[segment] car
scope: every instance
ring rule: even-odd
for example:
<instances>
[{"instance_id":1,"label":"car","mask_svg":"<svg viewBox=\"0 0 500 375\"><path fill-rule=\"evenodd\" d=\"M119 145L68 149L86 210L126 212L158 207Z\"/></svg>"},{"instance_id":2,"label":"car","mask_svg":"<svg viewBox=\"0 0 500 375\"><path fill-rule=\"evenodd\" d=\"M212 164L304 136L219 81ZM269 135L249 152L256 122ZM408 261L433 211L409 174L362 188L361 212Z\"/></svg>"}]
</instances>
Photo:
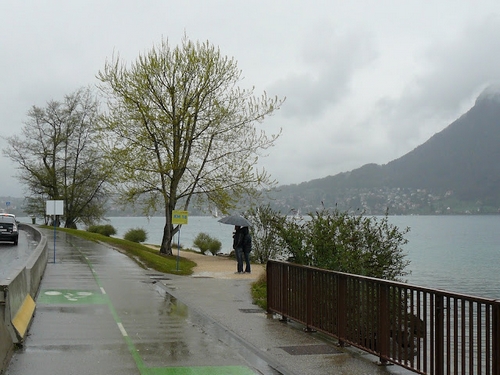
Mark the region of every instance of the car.
<instances>
[{"instance_id":1,"label":"car","mask_svg":"<svg viewBox=\"0 0 500 375\"><path fill-rule=\"evenodd\" d=\"M0 217L0 241L6 241L13 242L16 246L18 243L18 236L19 238L18 226L15 218L10 215L2 214Z\"/></svg>"},{"instance_id":2,"label":"car","mask_svg":"<svg viewBox=\"0 0 500 375\"><path fill-rule=\"evenodd\" d=\"M15 215L14 214L4 213L6 212L2 212L1 211L0 216L5 216L12 217L16 220L17 224L18 222Z\"/></svg>"}]
</instances>

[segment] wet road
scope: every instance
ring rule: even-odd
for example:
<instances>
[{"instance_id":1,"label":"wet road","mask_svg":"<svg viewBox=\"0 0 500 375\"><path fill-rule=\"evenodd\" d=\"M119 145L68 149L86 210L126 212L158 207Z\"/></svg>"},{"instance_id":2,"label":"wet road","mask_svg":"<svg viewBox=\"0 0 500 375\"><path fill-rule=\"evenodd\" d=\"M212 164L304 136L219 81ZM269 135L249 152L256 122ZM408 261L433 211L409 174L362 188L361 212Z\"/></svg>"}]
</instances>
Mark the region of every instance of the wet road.
<instances>
[{"instance_id":1,"label":"wet road","mask_svg":"<svg viewBox=\"0 0 500 375\"><path fill-rule=\"evenodd\" d=\"M227 341L227 332L214 330L213 323L203 318L156 285L159 279L168 277L141 268L132 260L120 253L104 245L82 240L62 233L57 233L56 263L48 263L37 302L37 309L30 333L22 350L15 353L6 374L11 375L42 374L147 374L156 375L179 374L278 374L265 366L258 370L247 361L238 342Z\"/></svg>"},{"instance_id":2,"label":"wet road","mask_svg":"<svg viewBox=\"0 0 500 375\"><path fill-rule=\"evenodd\" d=\"M8 276L9 273L16 268L23 267L31 254L32 254L38 243L31 238L27 232L21 230L19 234L18 246L14 245L10 242L0 242L0 280Z\"/></svg>"},{"instance_id":3,"label":"wet road","mask_svg":"<svg viewBox=\"0 0 500 375\"><path fill-rule=\"evenodd\" d=\"M168 275L141 268L135 261L106 245L86 241L58 231L56 242L56 262L50 256L36 301L36 312L24 345L16 350L4 375L73 375L88 374L127 375L131 374L150 375L310 375L335 373L341 375L390 375L410 373L396 366L382 367L375 364L376 358L366 353L350 349L341 349L329 339L325 341L321 336L304 332L303 326L291 322L283 323L278 316L270 315L253 305L250 293L250 280L240 279L228 280ZM51 242L53 231L42 230Z\"/></svg>"}]
</instances>

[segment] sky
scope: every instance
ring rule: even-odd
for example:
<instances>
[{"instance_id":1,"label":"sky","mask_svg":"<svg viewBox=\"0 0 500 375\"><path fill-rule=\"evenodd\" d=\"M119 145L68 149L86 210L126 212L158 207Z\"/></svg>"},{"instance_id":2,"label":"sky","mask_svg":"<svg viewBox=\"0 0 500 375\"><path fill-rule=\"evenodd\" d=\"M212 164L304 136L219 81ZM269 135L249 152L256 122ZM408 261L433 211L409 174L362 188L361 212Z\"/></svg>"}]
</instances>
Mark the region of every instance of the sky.
<instances>
[{"instance_id":1,"label":"sky","mask_svg":"<svg viewBox=\"0 0 500 375\"><path fill-rule=\"evenodd\" d=\"M235 59L242 72L241 87L254 87L256 96L265 93L286 99L280 110L264 121L261 127L271 134L283 131L275 144L258 163L280 184L296 184L358 168L368 163L385 164L406 154L454 121L473 106L476 98L487 86L500 83L500 1L471 1L372 0L310 0L306 1L284 0L201 0L0 0L0 151L8 146L6 138L20 133L32 106L44 107L51 100L61 101L79 88L98 85L96 75L116 53L129 64L167 38L172 46L179 45L184 35L194 41L209 42L219 48L222 54ZM17 165L0 152L0 196L23 197L24 190L15 177Z\"/></svg>"}]
</instances>

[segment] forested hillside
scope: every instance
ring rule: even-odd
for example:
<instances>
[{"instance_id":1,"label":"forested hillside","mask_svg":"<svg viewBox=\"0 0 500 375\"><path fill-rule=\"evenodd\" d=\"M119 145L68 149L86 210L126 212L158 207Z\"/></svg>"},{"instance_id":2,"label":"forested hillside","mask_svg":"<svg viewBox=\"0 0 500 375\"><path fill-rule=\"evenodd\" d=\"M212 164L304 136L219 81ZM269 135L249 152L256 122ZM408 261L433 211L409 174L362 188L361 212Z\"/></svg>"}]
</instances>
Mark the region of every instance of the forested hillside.
<instances>
[{"instance_id":1,"label":"forested hillside","mask_svg":"<svg viewBox=\"0 0 500 375\"><path fill-rule=\"evenodd\" d=\"M298 210L303 213L314 211L322 206L356 210L364 210L368 213L383 214L388 208L390 214L423 214L498 213L500 206L500 92L488 89L479 96L474 106L466 113L443 130L409 153L385 165L367 164L355 170L295 185L280 186L273 194L272 206L283 211Z\"/></svg>"}]
</instances>

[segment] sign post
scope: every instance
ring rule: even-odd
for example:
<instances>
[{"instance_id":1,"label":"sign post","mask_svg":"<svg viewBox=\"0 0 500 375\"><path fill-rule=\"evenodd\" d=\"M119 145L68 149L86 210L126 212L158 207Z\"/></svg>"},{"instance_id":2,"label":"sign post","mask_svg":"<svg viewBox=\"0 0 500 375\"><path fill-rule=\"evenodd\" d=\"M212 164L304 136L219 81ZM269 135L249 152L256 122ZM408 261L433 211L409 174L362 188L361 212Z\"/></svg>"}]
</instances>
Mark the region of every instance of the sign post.
<instances>
[{"instance_id":1,"label":"sign post","mask_svg":"<svg viewBox=\"0 0 500 375\"><path fill-rule=\"evenodd\" d=\"M54 253L53 257L54 265L56 261L56 215L63 215L64 213L64 201L60 200L49 200L47 201L46 202L46 214L48 215L52 215L54 216L53 220L54 226Z\"/></svg>"},{"instance_id":2,"label":"sign post","mask_svg":"<svg viewBox=\"0 0 500 375\"><path fill-rule=\"evenodd\" d=\"M178 272L179 268L180 246L180 238L181 228L183 224L187 225L188 223L188 211L184 211L174 210L172 212L172 224L178 224L179 226L178 239L178 247L177 260L176 269Z\"/></svg>"}]
</instances>

